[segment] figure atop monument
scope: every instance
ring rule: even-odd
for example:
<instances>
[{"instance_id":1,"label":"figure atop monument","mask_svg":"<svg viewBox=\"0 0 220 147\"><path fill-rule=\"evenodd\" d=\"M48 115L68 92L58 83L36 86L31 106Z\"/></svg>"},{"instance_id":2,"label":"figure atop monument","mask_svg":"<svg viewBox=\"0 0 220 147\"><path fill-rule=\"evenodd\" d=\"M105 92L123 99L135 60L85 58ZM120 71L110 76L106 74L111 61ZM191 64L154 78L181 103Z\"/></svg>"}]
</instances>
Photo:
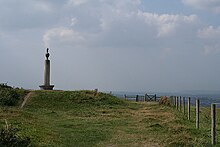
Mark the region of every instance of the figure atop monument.
<instances>
[{"instance_id":1,"label":"figure atop monument","mask_svg":"<svg viewBox=\"0 0 220 147\"><path fill-rule=\"evenodd\" d=\"M49 52L49 48L47 48L47 51L46 56L45 54L47 61L50 55Z\"/></svg>"}]
</instances>

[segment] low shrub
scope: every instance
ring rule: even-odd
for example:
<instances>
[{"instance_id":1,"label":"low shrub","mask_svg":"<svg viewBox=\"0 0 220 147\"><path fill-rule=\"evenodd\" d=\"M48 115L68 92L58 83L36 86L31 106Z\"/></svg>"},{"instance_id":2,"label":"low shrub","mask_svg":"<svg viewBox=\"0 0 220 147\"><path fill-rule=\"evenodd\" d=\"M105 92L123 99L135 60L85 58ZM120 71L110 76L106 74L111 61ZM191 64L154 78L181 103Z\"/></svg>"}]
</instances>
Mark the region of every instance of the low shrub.
<instances>
[{"instance_id":1,"label":"low shrub","mask_svg":"<svg viewBox=\"0 0 220 147\"><path fill-rule=\"evenodd\" d=\"M171 104L170 99L169 101L168 97L164 96L161 96L159 102L160 105L165 105L170 106Z\"/></svg>"},{"instance_id":2,"label":"low shrub","mask_svg":"<svg viewBox=\"0 0 220 147\"><path fill-rule=\"evenodd\" d=\"M28 91L23 89L15 88L15 89L10 86L9 86L6 84L0 84L0 105L3 106L12 106L16 105L19 101L21 99L28 93Z\"/></svg>"},{"instance_id":3,"label":"low shrub","mask_svg":"<svg viewBox=\"0 0 220 147\"><path fill-rule=\"evenodd\" d=\"M0 91L0 105L9 106L11 106L16 105L19 100L19 94L13 89L1 88Z\"/></svg>"},{"instance_id":4,"label":"low shrub","mask_svg":"<svg viewBox=\"0 0 220 147\"><path fill-rule=\"evenodd\" d=\"M7 124L7 120L6 123L5 127L0 130L0 146L3 147L28 147L32 146L31 143L31 141L29 137L23 137L18 135L19 129L17 128L12 127L12 126Z\"/></svg>"}]
</instances>

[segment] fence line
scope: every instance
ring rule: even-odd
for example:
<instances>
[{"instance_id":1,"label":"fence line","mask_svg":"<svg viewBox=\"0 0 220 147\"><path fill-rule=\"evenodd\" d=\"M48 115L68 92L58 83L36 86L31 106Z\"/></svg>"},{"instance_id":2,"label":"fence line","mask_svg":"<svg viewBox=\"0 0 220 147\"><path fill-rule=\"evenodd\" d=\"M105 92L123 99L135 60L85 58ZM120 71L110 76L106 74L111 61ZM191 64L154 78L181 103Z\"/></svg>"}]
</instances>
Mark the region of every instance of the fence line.
<instances>
[{"instance_id":1,"label":"fence line","mask_svg":"<svg viewBox=\"0 0 220 147\"><path fill-rule=\"evenodd\" d=\"M146 95L128 95L124 94L124 99L127 100L135 100L136 102L143 101L157 101L157 100L158 96L157 98L156 94L152 95L144 94Z\"/></svg>"},{"instance_id":2,"label":"fence line","mask_svg":"<svg viewBox=\"0 0 220 147\"><path fill-rule=\"evenodd\" d=\"M212 103L211 106L211 143L212 145L216 145L217 141L216 134L217 136L216 129L216 105L220 103ZM185 115L185 97L181 98L181 96L174 96L170 97L171 104L175 107L174 108L181 112ZM198 99L196 99L195 108L196 109L195 113L196 117L195 119L196 125L196 129L199 129L200 127L200 100ZM192 98L188 97L187 105L188 115L187 113L188 120L191 120L191 99ZM182 103L182 107L181 105Z\"/></svg>"},{"instance_id":3,"label":"fence line","mask_svg":"<svg viewBox=\"0 0 220 147\"><path fill-rule=\"evenodd\" d=\"M172 96L171 98L170 96L170 101L172 105L173 105L175 109L181 112L185 115L186 115L186 109L187 111L187 116L188 120L191 120L191 97L188 97L187 102L186 101L186 97L176 96ZM218 103L214 103L212 104L211 105L211 143L212 145L216 145L217 140L216 135L216 104ZM147 95L149 94L141 95L126 95L125 93L124 97L127 101L129 99L133 99L137 102L142 101L157 101L158 96L157 98L156 94L154 95ZM200 105L201 103L199 99L196 99L195 106L195 123L196 129L199 129L200 127ZM186 106L186 102L187 104L187 109Z\"/></svg>"}]
</instances>

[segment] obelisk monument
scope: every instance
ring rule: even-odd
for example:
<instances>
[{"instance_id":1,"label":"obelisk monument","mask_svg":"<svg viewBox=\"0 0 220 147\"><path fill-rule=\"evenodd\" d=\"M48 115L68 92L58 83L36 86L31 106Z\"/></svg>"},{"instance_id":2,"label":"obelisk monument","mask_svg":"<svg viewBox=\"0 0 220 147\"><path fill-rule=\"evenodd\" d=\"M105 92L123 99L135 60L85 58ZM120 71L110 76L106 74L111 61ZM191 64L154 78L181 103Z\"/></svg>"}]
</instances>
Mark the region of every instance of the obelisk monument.
<instances>
[{"instance_id":1,"label":"obelisk monument","mask_svg":"<svg viewBox=\"0 0 220 147\"><path fill-rule=\"evenodd\" d=\"M49 57L50 55L48 51L49 51L49 48L47 48L47 52L45 56L46 56L45 64L44 75L44 85L41 85L39 86L41 90L53 90L54 85L50 85L50 62Z\"/></svg>"}]
</instances>

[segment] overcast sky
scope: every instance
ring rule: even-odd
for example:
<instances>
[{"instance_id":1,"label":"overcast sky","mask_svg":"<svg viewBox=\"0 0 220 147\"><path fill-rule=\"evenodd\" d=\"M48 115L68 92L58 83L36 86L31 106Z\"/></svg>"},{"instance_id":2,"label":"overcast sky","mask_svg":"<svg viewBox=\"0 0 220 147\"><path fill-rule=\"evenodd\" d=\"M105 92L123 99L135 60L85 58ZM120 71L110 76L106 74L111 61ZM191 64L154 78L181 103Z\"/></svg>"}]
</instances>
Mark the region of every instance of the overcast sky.
<instances>
[{"instance_id":1,"label":"overcast sky","mask_svg":"<svg viewBox=\"0 0 220 147\"><path fill-rule=\"evenodd\" d=\"M97 88L101 90L112 91L116 90L131 91L149 91L172 92L187 90L220 90L220 0L100 0L0 0L0 82L15 86L31 89L39 89L39 85L43 84L44 64L46 48L50 47L51 73L51 84L55 84L55 89L66 89L70 90L87 89L93 89Z\"/></svg>"}]
</instances>

